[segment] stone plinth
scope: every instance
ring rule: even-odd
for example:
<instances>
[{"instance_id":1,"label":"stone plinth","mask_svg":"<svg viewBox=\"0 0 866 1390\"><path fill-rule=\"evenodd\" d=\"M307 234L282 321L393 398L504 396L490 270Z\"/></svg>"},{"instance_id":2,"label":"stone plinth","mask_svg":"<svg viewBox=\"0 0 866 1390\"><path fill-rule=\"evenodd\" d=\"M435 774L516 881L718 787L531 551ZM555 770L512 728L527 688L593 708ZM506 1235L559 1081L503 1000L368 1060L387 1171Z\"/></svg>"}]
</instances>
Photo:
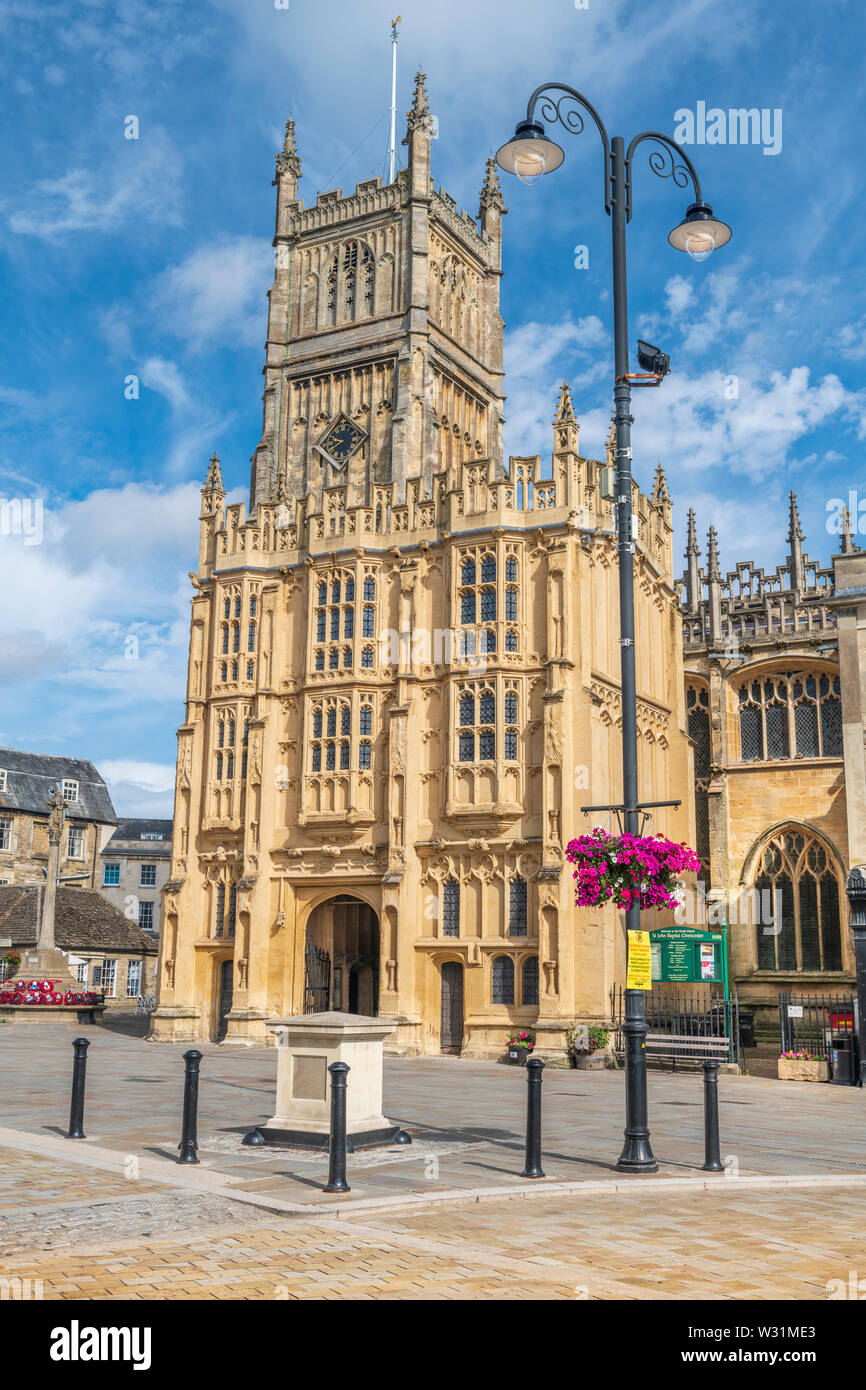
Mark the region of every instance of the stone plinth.
<instances>
[{"instance_id":1,"label":"stone plinth","mask_svg":"<svg viewBox=\"0 0 866 1390\"><path fill-rule=\"evenodd\" d=\"M106 1007L100 1004L40 1005L14 1005L0 1004L0 1018L8 1023L20 1024L25 1023L40 1027L53 1027L64 1026L77 1028L84 1024L92 1024L102 1020Z\"/></svg>"},{"instance_id":2,"label":"stone plinth","mask_svg":"<svg viewBox=\"0 0 866 1390\"><path fill-rule=\"evenodd\" d=\"M780 1056L778 1060L778 1079L783 1080L818 1082L829 1082L830 1078L829 1061L825 1059L814 1058L806 1059L793 1059Z\"/></svg>"},{"instance_id":3,"label":"stone plinth","mask_svg":"<svg viewBox=\"0 0 866 1390\"><path fill-rule=\"evenodd\" d=\"M328 1148L330 1121L330 1078L327 1067L336 1062L345 1062L350 1068L347 1079L347 1146L349 1150L407 1141L397 1125L382 1114L383 1039L394 1031L395 1020L330 1011L267 1021L267 1026L277 1037L277 1090L275 1115L258 1130L266 1143L292 1147Z\"/></svg>"}]
</instances>

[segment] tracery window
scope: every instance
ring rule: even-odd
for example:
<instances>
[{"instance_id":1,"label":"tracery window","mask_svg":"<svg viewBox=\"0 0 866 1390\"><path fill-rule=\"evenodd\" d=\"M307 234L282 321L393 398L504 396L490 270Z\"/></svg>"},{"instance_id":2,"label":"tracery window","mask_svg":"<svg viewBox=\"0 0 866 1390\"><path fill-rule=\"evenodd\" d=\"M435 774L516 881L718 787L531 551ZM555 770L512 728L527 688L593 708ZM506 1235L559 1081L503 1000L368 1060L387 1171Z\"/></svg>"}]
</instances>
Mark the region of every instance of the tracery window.
<instances>
[{"instance_id":1,"label":"tracery window","mask_svg":"<svg viewBox=\"0 0 866 1390\"><path fill-rule=\"evenodd\" d=\"M506 688L504 700L504 756L506 761L513 761L517 760L518 738L518 697L516 687L510 684Z\"/></svg>"},{"instance_id":2,"label":"tracery window","mask_svg":"<svg viewBox=\"0 0 866 1390\"><path fill-rule=\"evenodd\" d=\"M216 938L234 938L236 926L237 894L236 885L232 883L227 885L223 880L216 885L215 901L214 934Z\"/></svg>"},{"instance_id":3,"label":"tracery window","mask_svg":"<svg viewBox=\"0 0 866 1390\"><path fill-rule=\"evenodd\" d=\"M492 963L492 1004L514 1004L514 963L512 958L508 956L496 956Z\"/></svg>"},{"instance_id":4,"label":"tracery window","mask_svg":"<svg viewBox=\"0 0 866 1390\"><path fill-rule=\"evenodd\" d=\"M496 755L496 696L491 686L480 684L463 689L458 699L458 717L457 750L459 762L469 762L478 761L493 761Z\"/></svg>"},{"instance_id":5,"label":"tracery window","mask_svg":"<svg viewBox=\"0 0 866 1390\"><path fill-rule=\"evenodd\" d=\"M312 625L316 644L336 644L354 640L356 632L355 593L355 579L351 574L340 573L327 580L321 579L316 583ZM353 651L351 647L330 645L327 653L318 645L313 655L314 670L319 671L339 669L341 662L344 669L351 669L353 662Z\"/></svg>"},{"instance_id":6,"label":"tracery window","mask_svg":"<svg viewBox=\"0 0 866 1390\"><path fill-rule=\"evenodd\" d=\"M686 693L687 721L688 733L694 744L695 807L696 815L696 849L705 879L710 878L710 848L708 794L711 766L711 733L709 711L709 691L702 685L688 685Z\"/></svg>"},{"instance_id":7,"label":"tracery window","mask_svg":"<svg viewBox=\"0 0 866 1390\"><path fill-rule=\"evenodd\" d=\"M460 883L454 879L449 879L443 884L442 903L442 935L450 937L460 937Z\"/></svg>"},{"instance_id":8,"label":"tracery window","mask_svg":"<svg viewBox=\"0 0 866 1390\"><path fill-rule=\"evenodd\" d=\"M509 918L508 935L514 937L527 935L527 882L519 875L512 879L509 888Z\"/></svg>"},{"instance_id":9,"label":"tracery window","mask_svg":"<svg viewBox=\"0 0 866 1390\"><path fill-rule=\"evenodd\" d=\"M327 291L327 317L330 324L337 321L339 305L341 318L352 320L372 314L374 306L375 286L375 268L372 254L365 242L349 241L332 258L326 279Z\"/></svg>"},{"instance_id":10,"label":"tracery window","mask_svg":"<svg viewBox=\"0 0 866 1390\"><path fill-rule=\"evenodd\" d=\"M791 758L842 757L842 719L839 677L819 672L788 672L773 674L741 685L738 691L741 761L787 760Z\"/></svg>"},{"instance_id":11,"label":"tracery window","mask_svg":"<svg viewBox=\"0 0 866 1390\"><path fill-rule=\"evenodd\" d=\"M506 761L516 761L518 751L518 695L515 683L510 681L506 684L502 707L505 717L497 725L497 698L493 685L483 682L460 685L457 701L456 757L459 762L491 761L496 758L497 734L500 727L503 735L503 755Z\"/></svg>"},{"instance_id":12,"label":"tracery window","mask_svg":"<svg viewBox=\"0 0 866 1390\"><path fill-rule=\"evenodd\" d=\"M480 621L484 623L495 622L497 614L496 575L496 557L491 551L483 551L477 554L464 555L460 563L458 598L461 625L465 626ZM492 644L482 648L486 651L495 651L495 635L491 634Z\"/></svg>"},{"instance_id":13,"label":"tracery window","mask_svg":"<svg viewBox=\"0 0 866 1390\"><path fill-rule=\"evenodd\" d=\"M841 883L838 865L826 847L803 827L791 826L778 834L764 847L754 875L753 886L756 891L759 919L756 926L758 967L761 971L842 971L842 952L840 903Z\"/></svg>"},{"instance_id":14,"label":"tracery window","mask_svg":"<svg viewBox=\"0 0 866 1390\"><path fill-rule=\"evenodd\" d=\"M352 767L353 727L353 710L349 700L336 697L329 697L312 706L309 728L310 771L317 773L323 771L348 770ZM371 765L372 704L366 698L360 705L357 721L357 731L362 736L357 746L357 766L361 769L369 769Z\"/></svg>"},{"instance_id":15,"label":"tracery window","mask_svg":"<svg viewBox=\"0 0 866 1390\"><path fill-rule=\"evenodd\" d=\"M524 961L522 969L522 1004L538 1006L539 1000L539 956L530 956Z\"/></svg>"}]
</instances>

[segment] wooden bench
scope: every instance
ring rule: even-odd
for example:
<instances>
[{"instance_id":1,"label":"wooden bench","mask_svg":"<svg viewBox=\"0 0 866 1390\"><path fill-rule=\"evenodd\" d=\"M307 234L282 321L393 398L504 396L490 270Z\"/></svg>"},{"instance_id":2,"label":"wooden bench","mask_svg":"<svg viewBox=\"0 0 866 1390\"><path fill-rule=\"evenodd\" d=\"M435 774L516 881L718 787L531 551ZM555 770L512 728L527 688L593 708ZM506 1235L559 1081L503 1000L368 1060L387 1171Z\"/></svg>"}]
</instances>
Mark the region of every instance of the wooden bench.
<instances>
[{"instance_id":1,"label":"wooden bench","mask_svg":"<svg viewBox=\"0 0 866 1390\"><path fill-rule=\"evenodd\" d=\"M649 1033L646 1038L646 1049L648 1057L669 1059L676 1065L676 1060L694 1062L709 1059L727 1063L730 1056L730 1040L726 1037L707 1035L693 1035Z\"/></svg>"}]
</instances>

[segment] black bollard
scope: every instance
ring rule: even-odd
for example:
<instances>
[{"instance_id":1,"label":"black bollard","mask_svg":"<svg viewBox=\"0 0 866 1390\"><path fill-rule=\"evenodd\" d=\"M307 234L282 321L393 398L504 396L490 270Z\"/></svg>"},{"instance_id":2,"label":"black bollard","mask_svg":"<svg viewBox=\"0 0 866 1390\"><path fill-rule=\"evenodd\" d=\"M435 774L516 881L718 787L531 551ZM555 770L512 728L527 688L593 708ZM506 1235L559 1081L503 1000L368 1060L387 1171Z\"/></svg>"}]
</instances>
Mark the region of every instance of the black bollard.
<instances>
[{"instance_id":1,"label":"black bollard","mask_svg":"<svg viewBox=\"0 0 866 1390\"><path fill-rule=\"evenodd\" d=\"M199 1163L197 1156L197 1113L199 1070L202 1054L194 1049L184 1053L185 1071L182 1138L179 1146L180 1154L177 1163L195 1164Z\"/></svg>"},{"instance_id":2,"label":"black bollard","mask_svg":"<svg viewBox=\"0 0 866 1390\"><path fill-rule=\"evenodd\" d=\"M541 1091L544 1062L539 1058L529 1057L526 1062L527 1076L527 1117L525 1167L521 1175L526 1178L541 1178L545 1176L541 1166Z\"/></svg>"},{"instance_id":3,"label":"black bollard","mask_svg":"<svg viewBox=\"0 0 866 1390\"><path fill-rule=\"evenodd\" d=\"M69 1128L67 1138L82 1139L86 1138L83 1127L86 1069L87 1051L90 1041L81 1037L73 1040L74 1058Z\"/></svg>"},{"instance_id":4,"label":"black bollard","mask_svg":"<svg viewBox=\"0 0 866 1390\"><path fill-rule=\"evenodd\" d=\"M331 1108L329 1146L329 1163L328 1182L323 1191L341 1193L351 1191L346 1176L346 1156L347 1150L346 1125L347 1121L346 1102L347 1075L350 1069L345 1062L336 1062L327 1067L331 1077Z\"/></svg>"},{"instance_id":5,"label":"black bollard","mask_svg":"<svg viewBox=\"0 0 866 1390\"><path fill-rule=\"evenodd\" d=\"M710 1058L702 1062L704 1077L705 1160L702 1171L723 1172L724 1168L720 1156L719 1113L718 1115L718 1077L719 1061Z\"/></svg>"}]
</instances>

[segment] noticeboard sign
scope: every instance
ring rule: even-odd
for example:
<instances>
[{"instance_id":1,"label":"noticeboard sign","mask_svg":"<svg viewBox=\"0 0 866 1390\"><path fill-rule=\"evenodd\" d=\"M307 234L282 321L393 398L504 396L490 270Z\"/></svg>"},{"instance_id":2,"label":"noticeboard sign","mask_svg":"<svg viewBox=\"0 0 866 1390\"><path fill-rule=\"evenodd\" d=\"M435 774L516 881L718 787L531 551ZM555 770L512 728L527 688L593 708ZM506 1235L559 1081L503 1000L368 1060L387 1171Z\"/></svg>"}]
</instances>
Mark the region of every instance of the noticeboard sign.
<instances>
[{"instance_id":1,"label":"noticeboard sign","mask_svg":"<svg viewBox=\"0 0 866 1390\"><path fill-rule=\"evenodd\" d=\"M673 926L654 930L650 933L652 946L652 978L654 983L726 983L726 944L724 932L685 926Z\"/></svg>"},{"instance_id":2,"label":"noticeboard sign","mask_svg":"<svg viewBox=\"0 0 866 1390\"><path fill-rule=\"evenodd\" d=\"M652 957L650 933L642 930L632 931L628 931L627 988L637 990L650 990L652 986Z\"/></svg>"}]
</instances>

